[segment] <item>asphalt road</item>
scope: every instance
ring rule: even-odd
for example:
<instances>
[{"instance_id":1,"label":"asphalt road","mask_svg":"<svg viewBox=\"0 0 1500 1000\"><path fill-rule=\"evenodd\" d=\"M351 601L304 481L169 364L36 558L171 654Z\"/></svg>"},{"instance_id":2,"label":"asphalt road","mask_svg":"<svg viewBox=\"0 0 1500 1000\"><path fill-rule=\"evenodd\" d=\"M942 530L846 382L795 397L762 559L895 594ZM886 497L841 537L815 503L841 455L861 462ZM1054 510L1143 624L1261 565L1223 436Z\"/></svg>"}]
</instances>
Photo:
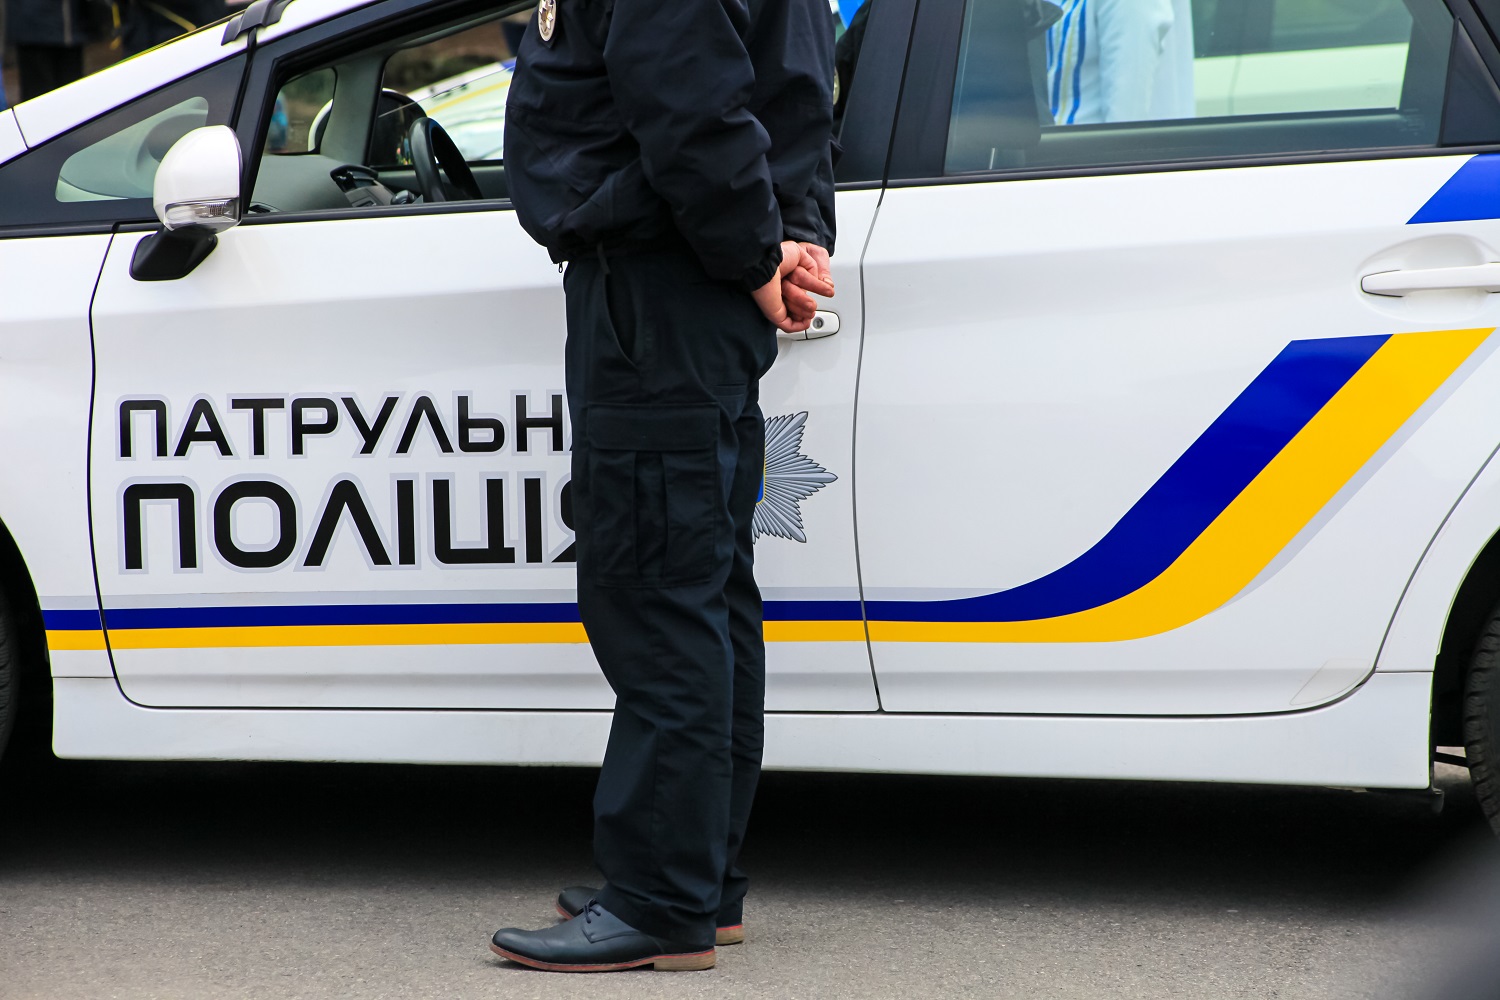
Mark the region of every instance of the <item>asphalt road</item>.
<instances>
[{"instance_id":1,"label":"asphalt road","mask_svg":"<svg viewBox=\"0 0 1500 1000\"><path fill-rule=\"evenodd\" d=\"M338 998L766 997L771 998L1290 998L1423 996L1449 959L1456 923L1408 904L1435 866L1482 833L1463 773L1444 768L1448 808L1439 816L1415 798L1334 790L796 774L767 775L746 860L757 884L747 915L748 943L720 950L719 968L707 972L558 976L511 967L486 949L495 927L546 923L557 887L587 879L591 771L314 765L56 763L20 766L0 765L0 996L7 1000Z\"/></svg>"}]
</instances>

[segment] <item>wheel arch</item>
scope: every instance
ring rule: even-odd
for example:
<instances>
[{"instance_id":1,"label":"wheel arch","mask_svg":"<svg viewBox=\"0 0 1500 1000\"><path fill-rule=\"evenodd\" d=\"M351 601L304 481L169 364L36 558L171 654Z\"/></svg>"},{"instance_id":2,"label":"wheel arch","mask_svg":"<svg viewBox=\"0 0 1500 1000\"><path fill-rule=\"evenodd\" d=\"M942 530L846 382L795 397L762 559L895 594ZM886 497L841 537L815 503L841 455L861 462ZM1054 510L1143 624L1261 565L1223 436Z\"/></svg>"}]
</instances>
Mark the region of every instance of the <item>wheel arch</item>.
<instances>
[{"instance_id":1,"label":"wheel arch","mask_svg":"<svg viewBox=\"0 0 1500 1000\"><path fill-rule=\"evenodd\" d=\"M1470 657L1491 610L1500 602L1500 465L1498 448L1480 466L1436 532L1414 570L1392 616L1376 663L1376 672L1431 673L1430 708L1430 746L1462 746L1462 695Z\"/></svg>"},{"instance_id":2,"label":"wheel arch","mask_svg":"<svg viewBox=\"0 0 1500 1000\"><path fill-rule=\"evenodd\" d=\"M50 747L52 692L50 661L44 622L32 574L8 526L0 519L0 592L12 616L20 651L19 689L20 714L6 754L19 750L24 753L34 754Z\"/></svg>"},{"instance_id":3,"label":"wheel arch","mask_svg":"<svg viewBox=\"0 0 1500 1000\"><path fill-rule=\"evenodd\" d=\"M1500 601L1500 530L1493 534L1474 560L1454 597L1444 626L1439 650L1434 662L1431 729L1433 746L1463 746L1462 705L1465 680L1475 643L1491 612Z\"/></svg>"}]
</instances>

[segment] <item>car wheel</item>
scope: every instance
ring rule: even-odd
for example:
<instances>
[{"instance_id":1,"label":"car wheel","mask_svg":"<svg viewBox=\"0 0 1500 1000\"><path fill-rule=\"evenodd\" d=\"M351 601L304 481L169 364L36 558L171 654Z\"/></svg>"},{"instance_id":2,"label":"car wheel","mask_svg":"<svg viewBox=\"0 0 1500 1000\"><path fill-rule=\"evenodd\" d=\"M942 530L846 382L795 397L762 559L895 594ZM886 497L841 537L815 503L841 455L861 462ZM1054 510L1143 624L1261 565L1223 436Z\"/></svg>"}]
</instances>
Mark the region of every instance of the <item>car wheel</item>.
<instances>
[{"instance_id":1,"label":"car wheel","mask_svg":"<svg viewBox=\"0 0 1500 1000\"><path fill-rule=\"evenodd\" d=\"M0 757L3 757L15 725L18 709L20 659L14 626L4 599L0 596Z\"/></svg>"},{"instance_id":2,"label":"car wheel","mask_svg":"<svg viewBox=\"0 0 1500 1000\"><path fill-rule=\"evenodd\" d=\"M1474 647L1466 681L1463 708L1463 729L1468 767L1476 798L1492 829L1500 836L1500 605L1490 615Z\"/></svg>"}]
</instances>

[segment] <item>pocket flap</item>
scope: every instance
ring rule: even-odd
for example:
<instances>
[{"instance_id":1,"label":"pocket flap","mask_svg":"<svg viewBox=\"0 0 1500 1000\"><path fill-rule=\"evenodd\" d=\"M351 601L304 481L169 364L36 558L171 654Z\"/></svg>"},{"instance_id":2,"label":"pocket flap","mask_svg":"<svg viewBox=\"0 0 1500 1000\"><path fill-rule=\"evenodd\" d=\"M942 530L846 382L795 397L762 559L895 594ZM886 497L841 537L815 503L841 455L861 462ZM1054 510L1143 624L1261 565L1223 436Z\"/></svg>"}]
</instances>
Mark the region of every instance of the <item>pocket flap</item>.
<instances>
[{"instance_id":1,"label":"pocket flap","mask_svg":"<svg viewBox=\"0 0 1500 1000\"><path fill-rule=\"evenodd\" d=\"M591 447L612 450L637 451L680 451L712 448L717 443L719 408L712 404L681 406L593 405L587 411L587 437Z\"/></svg>"}]
</instances>

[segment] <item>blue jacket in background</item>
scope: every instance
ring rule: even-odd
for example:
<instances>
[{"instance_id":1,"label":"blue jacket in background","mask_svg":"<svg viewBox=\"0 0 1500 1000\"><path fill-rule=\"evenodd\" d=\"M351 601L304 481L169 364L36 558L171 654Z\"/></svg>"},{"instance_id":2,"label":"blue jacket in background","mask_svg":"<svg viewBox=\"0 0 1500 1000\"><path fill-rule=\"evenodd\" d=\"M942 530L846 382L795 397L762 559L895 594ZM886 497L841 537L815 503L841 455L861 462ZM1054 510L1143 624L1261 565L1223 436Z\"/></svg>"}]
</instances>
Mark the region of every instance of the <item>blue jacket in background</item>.
<instances>
[{"instance_id":1,"label":"blue jacket in background","mask_svg":"<svg viewBox=\"0 0 1500 1000\"><path fill-rule=\"evenodd\" d=\"M783 238L834 247L832 140L834 45L828 0L556 0L556 28L550 40L542 40L534 15L521 44L507 104L505 158L510 190L521 225L560 262L586 255L687 244L711 276L756 287L774 274Z\"/></svg>"},{"instance_id":2,"label":"blue jacket in background","mask_svg":"<svg viewBox=\"0 0 1500 1000\"><path fill-rule=\"evenodd\" d=\"M9 44L72 47L82 46L92 39L91 26L85 0L3 0L6 4L6 40Z\"/></svg>"}]
</instances>

